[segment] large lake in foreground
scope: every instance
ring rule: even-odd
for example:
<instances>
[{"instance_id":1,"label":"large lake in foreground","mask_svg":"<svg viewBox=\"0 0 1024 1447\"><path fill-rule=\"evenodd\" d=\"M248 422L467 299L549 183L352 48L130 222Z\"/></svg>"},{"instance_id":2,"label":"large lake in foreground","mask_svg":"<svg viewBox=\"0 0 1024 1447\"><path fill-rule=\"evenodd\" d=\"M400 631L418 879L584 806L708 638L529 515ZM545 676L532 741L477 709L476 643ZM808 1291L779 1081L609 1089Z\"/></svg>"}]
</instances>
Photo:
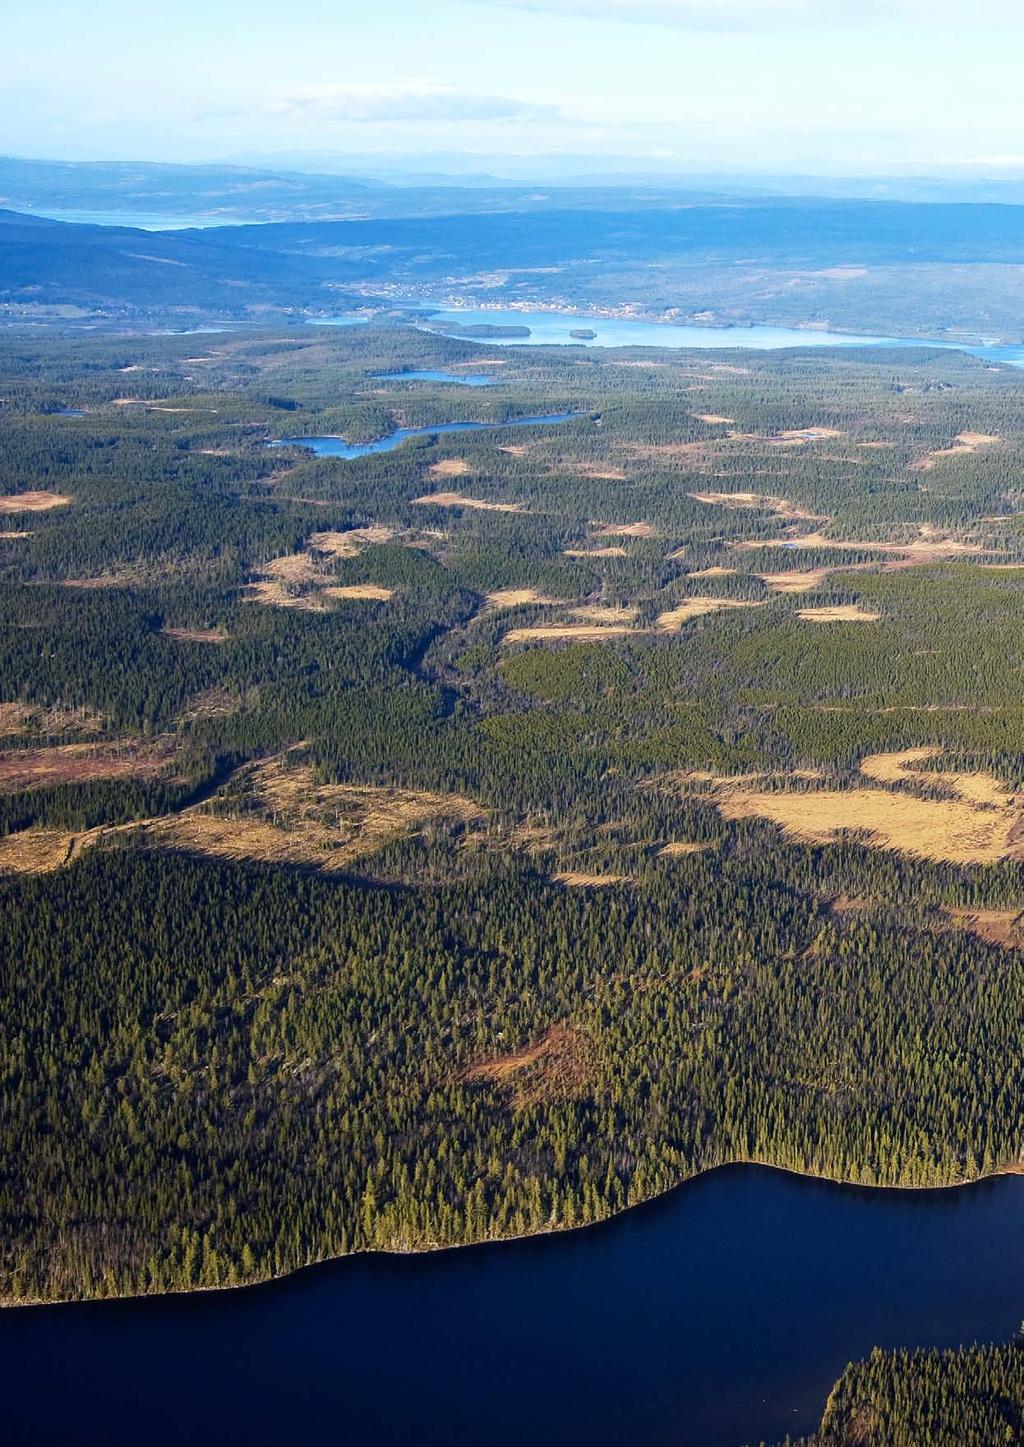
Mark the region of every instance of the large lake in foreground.
<instances>
[{"instance_id":1,"label":"large lake in foreground","mask_svg":"<svg viewBox=\"0 0 1024 1447\"><path fill-rule=\"evenodd\" d=\"M1012 1336L1024 1312L1024 1178L1005 1177L955 1191L899 1192L836 1187L757 1167L729 1167L600 1226L565 1235L421 1256L351 1258L310 1270L266 1287L196 1296L0 1312L6 1441L42 1447L278 1446L314 1442L359 1447L568 1447L734 1447L814 1426L829 1388L846 1363L878 1345L936 1345Z\"/></svg>"}]
</instances>

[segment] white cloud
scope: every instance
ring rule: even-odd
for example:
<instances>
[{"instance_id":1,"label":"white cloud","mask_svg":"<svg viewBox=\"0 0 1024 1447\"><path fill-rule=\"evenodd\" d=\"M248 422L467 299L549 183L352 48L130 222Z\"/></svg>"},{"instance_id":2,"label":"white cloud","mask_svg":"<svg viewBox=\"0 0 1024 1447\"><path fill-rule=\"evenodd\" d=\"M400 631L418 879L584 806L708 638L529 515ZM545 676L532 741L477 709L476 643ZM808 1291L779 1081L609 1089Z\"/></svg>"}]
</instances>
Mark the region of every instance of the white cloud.
<instances>
[{"instance_id":1,"label":"white cloud","mask_svg":"<svg viewBox=\"0 0 1024 1447\"><path fill-rule=\"evenodd\" d=\"M549 120L560 116L559 107L502 96L465 92L451 86L427 82L411 81L385 84L332 83L301 86L274 96L265 103L266 113L273 116L306 116L325 121L365 122Z\"/></svg>"},{"instance_id":2,"label":"white cloud","mask_svg":"<svg viewBox=\"0 0 1024 1447\"><path fill-rule=\"evenodd\" d=\"M968 13L961 0L482 0L488 4L504 8L564 15L676 26L689 29L715 30L776 28L797 24L812 27L829 24L862 25L871 21L911 19L932 25L946 21L968 22ZM975 0L969 9L969 23L974 24L1020 19L1020 0Z\"/></svg>"}]
</instances>

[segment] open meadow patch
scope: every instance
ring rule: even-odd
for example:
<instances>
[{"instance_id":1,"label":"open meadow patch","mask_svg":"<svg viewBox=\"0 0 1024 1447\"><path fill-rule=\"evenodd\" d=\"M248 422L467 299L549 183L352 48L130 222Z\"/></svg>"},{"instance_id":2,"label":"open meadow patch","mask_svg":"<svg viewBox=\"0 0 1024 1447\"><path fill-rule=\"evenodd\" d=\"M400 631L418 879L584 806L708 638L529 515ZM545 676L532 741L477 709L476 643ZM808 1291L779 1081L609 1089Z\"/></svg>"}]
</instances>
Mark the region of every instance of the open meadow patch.
<instances>
[{"instance_id":1,"label":"open meadow patch","mask_svg":"<svg viewBox=\"0 0 1024 1447\"><path fill-rule=\"evenodd\" d=\"M860 774L882 787L815 788L786 788L786 775L779 775L775 789L758 788L759 776L718 777L712 774L690 775L694 782L705 786L724 820L762 818L778 825L791 840L822 845L857 836L870 847L894 851L925 860L966 865L991 864L1024 856L1024 805L998 781L987 774L929 770L919 767L935 758L940 750L930 747L868 756L861 762ZM930 797L922 791L930 789L946 797Z\"/></svg>"},{"instance_id":2,"label":"open meadow patch","mask_svg":"<svg viewBox=\"0 0 1024 1447\"><path fill-rule=\"evenodd\" d=\"M413 504L419 506L432 506L446 508L460 508L479 511L514 513L523 512L523 504L516 502L493 502L469 497L459 492L442 491L431 494L427 494L413 499Z\"/></svg>"},{"instance_id":3,"label":"open meadow patch","mask_svg":"<svg viewBox=\"0 0 1024 1447\"><path fill-rule=\"evenodd\" d=\"M864 607L858 604L836 604L818 607L802 608L797 611L797 617L804 621L822 624L840 622L870 623L879 621L882 616L879 612Z\"/></svg>"},{"instance_id":4,"label":"open meadow patch","mask_svg":"<svg viewBox=\"0 0 1024 1447\"><path fill-rule=\"evenodd\" d=\"M68 506L74 501L71 496L43 490L31 490L15 494L0 495L0 514L14 514L28 512L43 512Z\"/></svg>"}]
</instances>

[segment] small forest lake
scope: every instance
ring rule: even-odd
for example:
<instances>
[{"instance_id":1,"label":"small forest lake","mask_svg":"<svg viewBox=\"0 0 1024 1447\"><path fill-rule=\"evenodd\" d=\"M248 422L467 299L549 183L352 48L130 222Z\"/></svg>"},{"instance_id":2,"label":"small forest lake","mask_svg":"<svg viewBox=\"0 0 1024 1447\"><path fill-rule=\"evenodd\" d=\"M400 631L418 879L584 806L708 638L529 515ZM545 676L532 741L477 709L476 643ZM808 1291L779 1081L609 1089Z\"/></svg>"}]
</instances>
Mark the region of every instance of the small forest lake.
<instances>
[{"instance_id":1,"label":"small forest lake","mask_svg":"<svg viewBox=\"0 0 1024 1447\"><path fill-rule=\"evenodd\" d=\"M711 1173L607 1223L566 1234L422 1255L356 1257L316 1267L271 1285L229 1292L12 1310L0 1314L9 1439L42 1447L127 1447L217 1443L219 1447L281 1447L281 1443L323 1441L351 1447L480 1447L552 1447L579 1442L609 1447L734 1447L812 1428L843 1366L879 1345L948 1345L1013 1336L1024 1313L1024 1255L1016 1249L1024 1216L1024 1178L1007 1176L959 1189L908 1191L837 1186L758 1166L731 1166Z\"/></svg>"},{"instance_id":2,"label":"small forest lake","mask_svg":"<svg viewBox=\"0 0 1024 1447\"><path fill-rule=\"evenodd\" d=\"M480 373L458 374L441 370L418 369L376 373L372 375L374 380L399 382L430 381L470 387L484 387L494 385L497 379L491 375Z\"/></svg>"},{"instance_id":3,"label":"small forest lake","mask_svg":"<svg viewBox=\"0 0 1024 1447\"><path fill-rule=\"evenodd\" d=\"M585 413L559 413L509 419L499 422L464 421L401 429L366 443L351 443L338 436L304 436L276 439L269 446L301 446L309 449L319 456L344 458L350 460L368 455L393 451L411 438L436 436L467 432L498 431L511 428L554 425L570 421Z\"/></svg>"}]
</instances>

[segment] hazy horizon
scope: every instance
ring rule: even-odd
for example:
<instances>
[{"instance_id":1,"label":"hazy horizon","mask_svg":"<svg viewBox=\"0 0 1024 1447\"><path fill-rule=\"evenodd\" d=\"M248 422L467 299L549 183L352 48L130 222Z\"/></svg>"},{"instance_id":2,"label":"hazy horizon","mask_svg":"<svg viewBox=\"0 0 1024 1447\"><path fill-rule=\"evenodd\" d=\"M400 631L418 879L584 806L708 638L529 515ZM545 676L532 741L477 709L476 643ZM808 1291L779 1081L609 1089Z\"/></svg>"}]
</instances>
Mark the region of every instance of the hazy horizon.
<instances>
[{"instance_id":1,"label":"hazy horizon","mask_svg":"<svg viewBox=\"0 0 1024 1447\"><path fill-rule=\"evenodd\" d=\"M1024 104L1015 80L1024 16L1005 0L982 0L968 13L950 0L854 4L849 0L440 0L428 9L405 0L373 10L296 0L284 24L276 6L228 0L214 8L186 0L171 13L138 10L123 0L100 0L86 12L67 0L44 0L8 17L9 42L0 69L7 97L0 134L0 152L18 156L80 160L210 163L302 155L379 157L379 165L444 156L518 166L557 157L576 170L642 168L650 173L826 176L1019 174L1024 165Z\"/></svg>"}]
</instances>

